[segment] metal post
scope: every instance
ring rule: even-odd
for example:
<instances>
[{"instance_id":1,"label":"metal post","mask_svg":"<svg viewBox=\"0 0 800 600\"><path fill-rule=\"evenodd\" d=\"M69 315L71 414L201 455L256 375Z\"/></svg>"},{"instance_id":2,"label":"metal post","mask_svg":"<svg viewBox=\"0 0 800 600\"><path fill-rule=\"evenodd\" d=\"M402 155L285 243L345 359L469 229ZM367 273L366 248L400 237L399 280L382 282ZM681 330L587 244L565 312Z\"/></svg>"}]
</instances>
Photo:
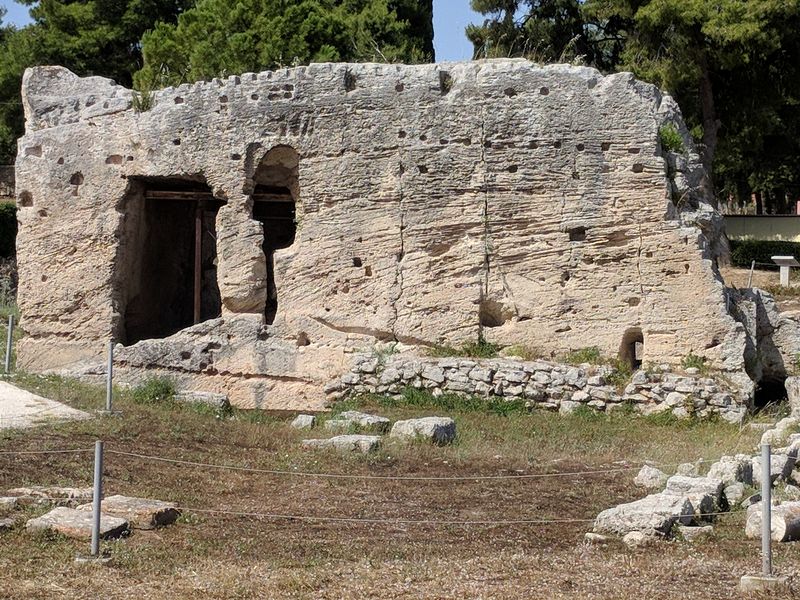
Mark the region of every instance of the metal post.
<instances>
[{"instance_id":1,"label":"metal post","mask_svg":"<svg viewBox=\"0 0 800 600\"><path fill-rule=\"evenodd\" d=\"M751 267L749 275L747 288L752 288L752 283L755 265L756 265L756 261L754 259L751 263Z\"/></svg>"},{"instance_id":2,"label":"metal post","mask_svg":"<svg viewBox=\"0 0 800 600\"><path fill-rule=\"evenodd\" d=\"M95 444L94 475L93 504L92 536L91 541L91 556L96 558L99 557L101 504L103 484L102 483L103 459L103 442L98 440Z\"/></svg>"},{"instance_id":3,"label":"metal post","mask_svg":"<svg viewBox=\"0 0 800 600\"><path fill-rule=\"evenodd\" d=\"M12 346L14 323L14 318L13 314L8 317L7 339L6 343L5 366L5 373L10 373L11 369L11 362Z\"/></svg>"},{"instance_id":4,"label":"metal post","mask_svg":"<svg viewBox=\"0 0 800 600\"><path fill-rule=\"evenodd\" d=\"M113 359L114 343L113 340L109 342L108 349L107 375L106 398L106 412L110 413L112 412L113 390L112 386L113 378Z\"/></svg>"},{"instance_id":5,"label":"metal post","mask_svg":"<svg viewBox=\"0 0 800 600\"><path fill-rule=\"evenodd\" d=\"M772 577L771 530L771 449L769 444L763 444L761 447L761 468L762 478L761 485L762 507L762 575L765 577Z\"/></svg>"}]
</instances>

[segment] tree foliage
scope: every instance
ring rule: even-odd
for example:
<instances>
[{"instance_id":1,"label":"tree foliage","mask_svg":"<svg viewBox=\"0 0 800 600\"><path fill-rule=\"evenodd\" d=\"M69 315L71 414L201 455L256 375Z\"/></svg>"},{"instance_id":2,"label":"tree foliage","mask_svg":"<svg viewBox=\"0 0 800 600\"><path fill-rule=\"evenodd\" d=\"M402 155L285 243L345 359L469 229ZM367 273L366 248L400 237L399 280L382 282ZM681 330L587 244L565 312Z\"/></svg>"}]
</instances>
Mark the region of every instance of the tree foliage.
<instances>
[{"instance_id":1,"label":"tree foliage","mask_svg":"<svg viewBox=\"0 0 800 600\"><path fill-rule=\"evenodd\" d=\"M582 62L606 71L629 70L675 95L698 142L707 168L713 173L719 196L749 198L752 190L764 193L766 197L786 198L786 192L800 194L800 154L797 141L800 137L800 118L797 108L800 97L800 43L796 37L800 20L800 0L520 0L472 0L472 7L488 17L482 25L466 30L478 53L493 56L525 55L542 62L561 60Z\"/></svg>"},{"instance_id":2,"label":"tree foliage","mask_svg":"<svg viewBox=\"0 0 800 600\"><path fill-rule=\"evenodd\" d=\"M31 6L32 24L21 29L5 26L0 34L0 162L13 162L16 151L16 138L22 133L23 119L19 93L22 74L27 67L48 64L62 65L81 75L99 75L109 77L124 85L131 85L134 72L141 67L141 53L140 40L145 31L162 21L168 22L175 21L179 12L193 4L192 0L20 0L20 3Z\"/></svg>"},{"instance_id":3,"label":"tree foliage","mask_svg":"<svg viewBox=\"0 0 800 600\"><path fill-rule=\"evenodd\" d=\"M176 24L160 23L142 39L145 65L135 78L140 88L191 81L244 72L255 72L281 66L328 61L420 62L433 59L432 0L199 0L195 7L181 14Z\"/></svg>"}]
</instances>

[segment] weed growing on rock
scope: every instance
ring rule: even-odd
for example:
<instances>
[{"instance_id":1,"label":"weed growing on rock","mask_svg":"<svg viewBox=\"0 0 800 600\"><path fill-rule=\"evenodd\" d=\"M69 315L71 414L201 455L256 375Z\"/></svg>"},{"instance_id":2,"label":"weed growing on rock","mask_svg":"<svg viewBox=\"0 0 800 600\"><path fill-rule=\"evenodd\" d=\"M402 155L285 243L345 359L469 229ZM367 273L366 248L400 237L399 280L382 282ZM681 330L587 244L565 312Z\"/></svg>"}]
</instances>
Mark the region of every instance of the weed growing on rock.
<instances>
[{"instance_id":1,"label":"weed growing on rock","mask_svg":"<svg viewBox=\"0 0 800 600\"><path fill-rule=\"evenodd\" d=\"M428 350L428 355L432 357L459 357L482 358L493 358L497 357L500 350L500 346L486 341L481 335L476 342L470 342L463 345L458 348L447 346L434 346Z\"/></svg>"},{"instance_id":2,"label":"weed growing on rock","mask_svg":"<svg viewBox=\"0 0 800 600\"><path fill-rule=\"evenodd\" d=\"M578 349L570 351L563 359L565 363L576 365L588 363L594 365L599 365L603 363L603 358L599 348L595 346Z\"/></svg>"},{"instance_id":3,"label":"weed growing on rock","mask_svg":"<svg viewBox=\"0 0 800 600\"><path fill-rule=\"evenodd\" d=\"M682 138L676 126L670 123L663 126L659 129L659 138L663 150L668 152L683 153L686 149Z\"/></svg>"},{"instance_id":4,"label":"weed growing on rock","mask_svg":"<svg viewBox=\"0 0 800 600\"><path fill-rule=\"evenodd\" d=\"M689 354L684 357L681 364L684 369L694 368L698 369L701 374L705 374L708 370L708 366L706 363L706 358L702 356L695 355L691 350Z\"/></svg>"},{"instance_id":5,"label":"weed growing on rock","mask_svg":"<svg viewBox=\"0 0 800 600\"><path fill-rule=\"evenodd\" d=\"M399 398L395 397L375 394L363 396L355 399L355 405L360 406L371 403L386 408L411 407L466 412L476 412L506 416L529 412L530 410L526 405L525 401L520 399L509 400L495 396L482 397L476 396L464 396L456 394L444 394L437 396L427 390L408 387L403 390ZM335 410L339 410L338 404Z\"/></svg>"}]
</instances>

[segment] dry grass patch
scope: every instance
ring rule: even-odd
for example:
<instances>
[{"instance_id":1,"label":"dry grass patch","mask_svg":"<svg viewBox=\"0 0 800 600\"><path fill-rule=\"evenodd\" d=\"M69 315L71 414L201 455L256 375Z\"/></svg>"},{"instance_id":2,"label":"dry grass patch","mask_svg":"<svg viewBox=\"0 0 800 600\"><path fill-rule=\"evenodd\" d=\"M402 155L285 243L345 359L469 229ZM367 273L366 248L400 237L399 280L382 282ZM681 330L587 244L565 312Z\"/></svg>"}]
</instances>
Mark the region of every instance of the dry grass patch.
<instances>
[{"instance_id":1,"label":"dry grass patch","mask_svg":"<svg viewBox=\"0 0 800 600\"><path fill-rule=\"evenodd\" d=\"M72 564L72 557L88 545L70 540L34 538L18 528L0 538L0 598L316 598L640 598L728 598L739 575L758 569L757 542L743 541L741 512L719 522L716 541L694 545L667 543L633 554L616 542L604 548L586 547L581 540L592 518L605 507L643 495L630 484L637 470L602 474L577 474L555 478L439 481L359 480L259 474L171 464L109 453L105 471L106 492L174 500L186 509L178 525L104 544L116 558L111 568L88 571ZM357 406L396 419L435 414L454 416L459 431L456 444L444 448L387 441L380 453L369 456L300 451L300 439L327 432L299 432L287 426L290 415L236 411L224 416L170 404L137 404L131 393L120 390L117 402L123 416L45 426L28 432L0 432L0 451L92 446L94 439L105 439L108 449L191 461L301 472L357 474L375 476L432 476L517 475L591 471L649 461L675 463L752 450L759 433L721 423L673 423L622 415L579 414L567 418L548 413L459 411L434 405L398 406L379 398L363 399ZM91 455L0 456L0 488L29 484L88 485L91 480ZM84 410L103 405L103 389L60 379L18 376L20 385ZM401 520L503 521L511 519L574 519L581 522L552 524L440 525L397 523ZM379 523L312 521L213 514L207 510L384 520ZM800 565L794 545L780 546L775 562L784 573Z\"/></svg>"}]
</instances>

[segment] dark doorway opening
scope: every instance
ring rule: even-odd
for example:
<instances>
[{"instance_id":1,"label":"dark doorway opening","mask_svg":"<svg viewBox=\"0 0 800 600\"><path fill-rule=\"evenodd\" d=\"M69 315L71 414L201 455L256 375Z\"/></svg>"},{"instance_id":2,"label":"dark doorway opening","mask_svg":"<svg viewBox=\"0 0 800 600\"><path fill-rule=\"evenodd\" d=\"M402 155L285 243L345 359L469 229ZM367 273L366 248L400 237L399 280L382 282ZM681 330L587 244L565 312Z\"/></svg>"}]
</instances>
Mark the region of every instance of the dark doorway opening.
<instances>
[{"instance_id":1,"label":"dark doorway opening","mask_svg":"<svg viewBox=\"0 0 800 600\"><path fill-rule=\"evenodd\" d=\"M136 201L129 204L129 217L135 220L134 247L128 249L130 279L125 281L127 301L124 314L126 343L130 344L143 339L160 338L171 335L186 327L221 315L221 298L217 281L216 254L216 216L223 202L214 198L210 188L202 181L171 178L147 178L136 181L132 191Z\"/></svg>"},{"instance_id":2,"label":"dark doorway opening","mask_svg":"<svg viewBox=\"0 0 800 600\"><path fill-rule=\"evenodd\" d=\"M788 396L785 385L785 379L778 378L776 379L771 378L769 379L763 379L756 384L754 395L754 408L757 410L762 409L768 406L785 402Z\"/></svg>"},{"instance_id":3,"label":"dark doorway opening","mask_svg":"<svg viewBox=\"0 0 800 600\"><path fill-rule=\"evenodd\" d=\"M255 172L252 217L262 224L264 236L262 247L267 262L267 297L265 309L266 322L271 325L275 320L278 309L278 289L276 281L276 272L275 255L276 251L290 247L294 242L296 233L296 206L299 190L298 172L299 158L295 150L287 146L279 146L269 151Z\"/></svg>"},{"instance_id":4,"label":"dark doorway opening","mask_svg":"<svg viewBox=\"0 0 800 600\"><path fill-rule=\"evenodd\" d=\"M634 371L641 367L644 355L644 343L643 334L640 328L634 327L626 330L621 343L619 353L619 359L629 364Z\"/></svg>"}]
</instances>

